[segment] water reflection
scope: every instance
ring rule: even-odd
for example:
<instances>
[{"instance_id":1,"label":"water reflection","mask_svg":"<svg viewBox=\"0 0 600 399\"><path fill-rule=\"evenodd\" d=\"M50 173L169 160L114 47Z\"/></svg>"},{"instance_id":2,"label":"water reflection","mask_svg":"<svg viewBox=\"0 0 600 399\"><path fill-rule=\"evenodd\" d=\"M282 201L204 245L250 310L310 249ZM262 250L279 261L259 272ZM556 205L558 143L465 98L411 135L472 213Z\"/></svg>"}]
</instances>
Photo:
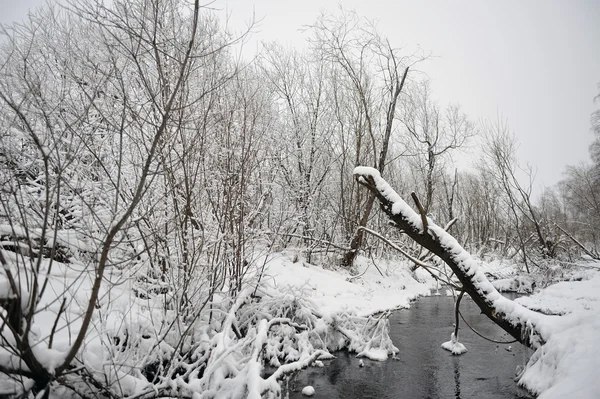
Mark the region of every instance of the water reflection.
<instances>
[{"instance_id":1,"label":"water reflection","mask_svg":"<svg viewBox=\"0 0 600 399\"><path fill-rule=\"evenodd\" d=\"M302 398L300 391L305 385L312 385L316 391L314 398L362 398L454 398L458 399L477 398L529 398L527 392L517 387L514 378L517 366L525 364L531 353L520 344L512 344L512 351L506 351L507 345L497 345L479 338L463 324L459 336L469 351L461 356L454 356L440 347L441 343L448 340L453 329L453 299L449 297L424 297L414 303L412 309L396 312L390 319L390 335L399 350L398 359L379 362L364 360L365 367L359 367L359 361L354 355L343 352L336 353L337 359L327 362L326 368L310 368L297 374L290 383L290 398ZM483 315L472 301L464 297L460 308L471 325L484 335L497 340L510 340L505 333Z\"/></svg>"},{"instance_id":2,"label":"water reflection","mask_svg":"<svg viewBox=\"0 0 600 399\"><path fill-rule=\"evenodd\" d=\"M459 361L457 358L453 359L454 373L455 393L455 399L459 399L461 398L460 391L460 372Z\"/></svg>"}]
</instances>

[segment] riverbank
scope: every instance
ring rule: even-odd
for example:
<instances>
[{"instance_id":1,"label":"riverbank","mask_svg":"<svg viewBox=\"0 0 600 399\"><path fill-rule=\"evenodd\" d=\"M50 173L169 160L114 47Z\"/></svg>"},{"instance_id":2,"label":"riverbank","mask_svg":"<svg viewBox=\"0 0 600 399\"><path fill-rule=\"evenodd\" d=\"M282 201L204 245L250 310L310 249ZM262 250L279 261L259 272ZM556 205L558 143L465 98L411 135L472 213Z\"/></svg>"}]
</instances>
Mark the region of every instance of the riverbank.
<instances>
[{"instance_id":1,"label":"riverbank","mask_svg":"<svg viewBox=\"0 0 600 399\"><path fill-rule=\"evenodd\" d=\"M271 256L264 278L265 281L273 280L276 288L285 290L289 288L315 303L321 312L332 314L342 312L350 312L359 316L368 316L379 312L410 307L410 302L420 296L427 295L438 286L433 278L422 270L418 270L415 277L409 270L406 264L383 260L375 262L362 256L358 258L352 271L341 268L327 268L310 264L302 259L298 259L294 253L279 253Z\"/></svg>"},{"instance_id":2,"label":"riverbank","mask_svg":"<svg viewBox=\"0 0 600 399\"><path fill-rule=\"evenodd\" d=\"M373 259L362 256L358 257L352 270L330 265L338 263L331 259L319 265L310 264L300 257L295 251L271 254L266 263L267 267L263 277L263 281L271 281L279 289L291 288L292 291L300 293L317 304L322 311L332 313L343 311L350 311L360 316L367 316L380 312L398 309L409 308L411 302L420 296L432 295L447 295L446 290L425 270L418 268L414 273L409 270L411 265L401 259ZM505 280L518 276L518 266L511 262L495 259L484 262L480 260L480 266L486 274Z\"/></svg>"},{"instance_id":3,"label":"riverbank","mask_svg":"<svg viewBox=\"0 0 600 399\"><path fill-rule=\"evenodd\" d=\"M572 280L557 283L546 288L529 297L520 297L517 301L528 308L548 314L562 315L553 324L546 344L533 354L519 383L538 395L540 399L566 398L591 399L600 398L600 317L600 273L594 269L586 269L568 277Z\"/></svg>"},{"instance_id":4,"label":"riverbank","mask_svg":"<svg viewBox=\"0 0 600 399\"><path fill-rule=\"evenodd\" d=\"M334 353L336 359L324 362L327 367L306 369L293 376L287 385L290 399L302 399L301 389L309 384L315 388L317 398L338 399L358 399L371 398L384 399L407 398L516 399L532 398L524 389L518 387L514 380L516 370L523 369L533 351L519 344L496 345L481 339L465 325L461 324L460 339L470 350L462 356L454 356L440 347L440 343L446 340L453 329L454 315L453 309L454 301L452 297L442 295L421 297L412 303L411 308L399 310L390 315L390 337L399 350L397 357L384 362L364 360L361 367L361 359L356 359L356 354L343 351ZM473 301L464 298L461 306L463 314L471 326L491 339L502 341L512 340L497 326L481 313Z\"/></svg>"},{"instance_id":5,"label":"riverbank","mask_svg":"<svg viewBox=\"0 0 600 399\"><path fill-rule=\"evenodd\" d=\"M593 266L563 276L571 280L552 285L538 292L531 297L523 297L517 301L527 307L547 313L564 315L549 327L549 338L546 344L533 354L518 383L543 399L568 397L591 398L600 397L600 384L597 372L600 368L600 347L596 343L600 329L600 275ZM282 253L270 262L267 273L277 287L291 286L299 290L317 304L323 312L334 314L342 310L362 315L369 315L386 310L410 307L410 302L419 296L439 293L444 294L433 278L420 269L413 275L406 264L389 261L374 262L365 258L359 258L353 274L346 270L327 270L293 258ZM515 274L514 265L493 262L481 264L485 271L502 279Z\"/></svg>"}]
</instances>

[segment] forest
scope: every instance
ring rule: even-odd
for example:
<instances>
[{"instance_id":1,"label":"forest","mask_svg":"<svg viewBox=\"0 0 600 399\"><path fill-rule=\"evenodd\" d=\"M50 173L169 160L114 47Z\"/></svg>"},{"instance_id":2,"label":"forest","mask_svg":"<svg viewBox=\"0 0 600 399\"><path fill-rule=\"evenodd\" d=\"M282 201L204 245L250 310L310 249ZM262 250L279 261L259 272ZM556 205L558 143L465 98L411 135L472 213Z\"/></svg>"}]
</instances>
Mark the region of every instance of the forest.
<instances>
[{"instance_id":1,"label":"forest","mask_svg":"<svg viewBox=\"0 0 600 399\"><path fill-rule=\"evenodd\" d=\"M239 51L252 31L232 33L212 9L196 0L87 0L63 6L51 3L32 13L25 22L3 27L0 47L0 385L16 397L241 398L278 397L286 374L332 356L331 352L344 348L376 357L375 350L392 351L385 316L341 313L331 317L302 294L276 286L268 271L275 254L292 254L290 260L357 275L357 258L404 261L407 274L421 271L470 295L487 315L525 345L535 349L546 343L545 315L497 299L482 281L492 277L470 268L464 257L509 259L543 288L561 279L576 263L600 261L600 109L591 115L590 161L567 167L559 184L535 193L535 170L516 157L518 142L507 120L475 121L457 105L442 105L435 100L433 84L414 71L427 57L396 46L378 32L376 24L351 12L323 13L307 28L308 46L300 51L275 42L263 43L259 54L249 59ZM470 158L469 167L458 167L458 158ZM268 377L262 372L266 364L276 369Z\"/></svg>"}]
</instances>

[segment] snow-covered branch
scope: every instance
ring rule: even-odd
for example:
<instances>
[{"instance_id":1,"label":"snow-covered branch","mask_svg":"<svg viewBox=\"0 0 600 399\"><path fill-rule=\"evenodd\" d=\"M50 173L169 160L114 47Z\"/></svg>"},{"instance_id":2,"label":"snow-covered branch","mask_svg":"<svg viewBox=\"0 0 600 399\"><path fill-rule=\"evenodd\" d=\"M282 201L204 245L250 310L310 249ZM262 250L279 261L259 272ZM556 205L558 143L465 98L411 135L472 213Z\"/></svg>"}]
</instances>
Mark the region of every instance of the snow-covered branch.
<instances>
[{"instance_id":1,"label":"snow-covered branch","mask_svg":"<svg viewBox=\"0 0 600 399\"><path fill-rule=\"evenodd\" d=\"M358 182L370 190L379 199L382 209L392 221L408 235L419 244L441 258L457 276L465 290L479 307L483 313L521 343L534 349L545 342L545 329L547 318L551 317L530 310L504 297L493 287L472 257L456 240L453 236L429 218L426 219L427 225L425 229L421 216L410 207L392 188L381 176L377 169L366 167L358 167L353 171Z\"/></svg>"}]
</instances>

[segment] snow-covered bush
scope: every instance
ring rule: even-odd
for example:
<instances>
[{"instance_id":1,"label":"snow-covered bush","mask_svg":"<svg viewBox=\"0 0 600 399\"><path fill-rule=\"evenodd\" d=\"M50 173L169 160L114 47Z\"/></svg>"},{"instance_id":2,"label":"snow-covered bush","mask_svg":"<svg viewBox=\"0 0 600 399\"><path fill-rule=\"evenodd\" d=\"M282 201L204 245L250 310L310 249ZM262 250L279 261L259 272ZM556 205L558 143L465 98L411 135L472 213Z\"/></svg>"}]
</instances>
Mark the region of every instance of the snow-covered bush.
<instances>
[{"instance_id":1,"label":"snow-covered bush","mask_svg":"<svg viewBox=\"0 0 600 399\"><path fill-rule=\"evenodd\" d=\"M243 136L255 144L265 109L258 91L253 92L254 100L241 105L246 89L255 90L257 81L250 72L238 74L228 49L236 40L221 28L214 14L178 0L152 1L138 0L105 4L75 2L67 9L50 6L32 13L27 23L7 29L0 53L2 63L0 89L0 302L3 312L0 347L2 372L21 382L21 389L37 394L61 384L85 395L96 391L118 396L127 395L154 380L181 373L179 357L192 355L204 328L207 334L217 308L215 293L234 299L241 289L252 260L246 254L253 208L258 196L248 158L258 159L252 145L239 146L224 163L223 152L228 143L214 143L213 137L222 137L226 127L232 142ZM151 21L160 29L152 32L137 29ZM243 126L251 112L255 125ZM126 44L139 41L134 51Z\"/></svg>"}]
</instances>

